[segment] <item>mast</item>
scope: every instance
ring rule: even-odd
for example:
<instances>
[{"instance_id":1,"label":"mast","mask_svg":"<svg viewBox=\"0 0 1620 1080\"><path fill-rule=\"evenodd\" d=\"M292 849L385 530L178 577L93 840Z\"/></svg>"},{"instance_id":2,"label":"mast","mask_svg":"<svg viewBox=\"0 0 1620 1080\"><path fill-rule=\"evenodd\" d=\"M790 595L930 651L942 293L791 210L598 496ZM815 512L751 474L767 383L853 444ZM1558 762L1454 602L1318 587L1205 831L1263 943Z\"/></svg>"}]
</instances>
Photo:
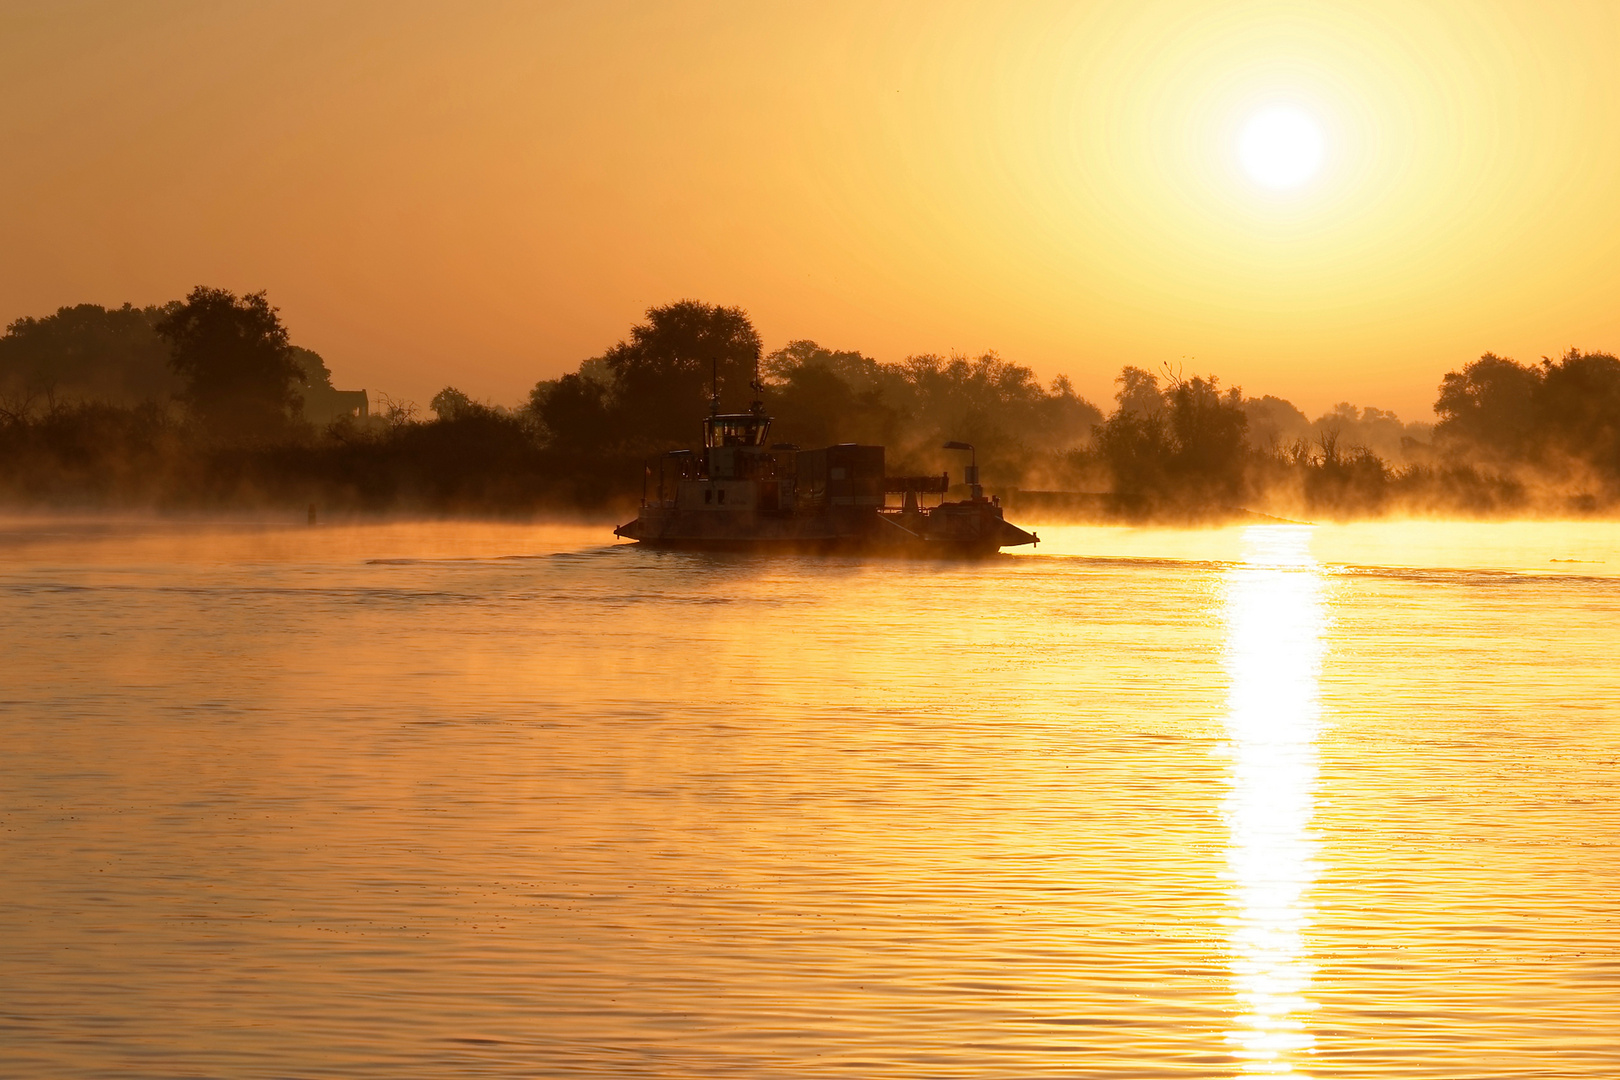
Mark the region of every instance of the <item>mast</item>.
<instances>
[{"instance_id":1,"label":"mast","mask_svg":"<svg viewBox=\"0 0 1620 1080\"><path fill-rule=\"evenodd\" d=\"M750 385L754 395L750 410L755 416L763 415L764 407L762 398L764 389L760 375L761 348L757 343L754 352L754 359L753 376Z\"/></svg>"}]
</instances>

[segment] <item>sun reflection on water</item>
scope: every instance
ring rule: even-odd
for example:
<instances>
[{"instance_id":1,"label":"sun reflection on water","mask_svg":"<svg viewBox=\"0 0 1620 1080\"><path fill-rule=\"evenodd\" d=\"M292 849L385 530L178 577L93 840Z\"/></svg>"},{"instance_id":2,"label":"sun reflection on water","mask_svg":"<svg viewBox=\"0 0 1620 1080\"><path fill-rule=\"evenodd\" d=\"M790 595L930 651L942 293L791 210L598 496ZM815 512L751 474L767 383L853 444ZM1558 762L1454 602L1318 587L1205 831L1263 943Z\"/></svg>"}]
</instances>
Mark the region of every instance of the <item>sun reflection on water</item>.
<instances>
[{"instance_id":1,"label":"sun reflection on water","mask_svg":"<svg viewBox=\"0 0 1620 1080\"><path fill-rule=\"evenodd\" d=\"M1309 548L1309 527L1258 526L1244 532L1244 560L1229 570L1224 614L1226 629L1224 664L1230 679L1225 751L1230 760L1223 816L1228 829L1227 904L1228 961L1235 1006L1226 1037L1243 1075L1298 1076L1315 1043L1306 1021L1313 1004L1309 996L1313 969L1305 938L1312 916L1310 890L1318 870L1316 837L1312 829L1318 773L1317 739L1320 727L1318 678L1324 646L1323 580Z\"/></svg>"}]
</instances>

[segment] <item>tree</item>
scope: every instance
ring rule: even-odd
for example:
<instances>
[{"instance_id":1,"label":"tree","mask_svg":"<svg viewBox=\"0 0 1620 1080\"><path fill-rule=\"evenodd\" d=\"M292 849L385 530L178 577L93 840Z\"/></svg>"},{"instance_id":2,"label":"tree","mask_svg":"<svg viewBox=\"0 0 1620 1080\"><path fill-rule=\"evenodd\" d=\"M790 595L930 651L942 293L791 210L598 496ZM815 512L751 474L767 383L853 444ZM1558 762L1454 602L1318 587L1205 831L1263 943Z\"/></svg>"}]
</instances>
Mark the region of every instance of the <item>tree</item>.
<instances>
[{"instance_id":1,"label":"tree","mask_svg":"<svg viewBox=\"0 0 1620 1080\"><path fill-rule=\"evenodd\" d=\"M1441 418L1435 429L1436 442L1453 452L1502 465L1532 465L1554 473L1567 472L1572 461L1582 464L1575 474L1590 466L1611 486L1620 478L1620 359L1604 353L1583 353L1573 348L1556 360L1544 358L1539 365L1525 365L1488 353L1460 370L1446 373L1434 410Z\"/></svg>"},{"instance_id":2,"label":"tree","mask_svg":"<svg viewBox=\"0 0 1620 1080\"><path fill-rule=\"evenodd\" d=\"M469 396L452 386L446 386L431 399L429 406L441 421L452 421L475 412L479 407Z\"/></svg>"},{"instance_id":3,"label":"tree","mask_svg":"<svg viewBox=\"0 0 1620 1080\"><path fill-rule=\"evenodd\" d=\"M896 435L898 415L886 402L884 386L889 380L884 366L858 352L828 350L809 340L795 340L764 359L764 372L769 381L767 409L776 419L776 437L811 448L841 441L889 444Z\"/></svg>"},{"instance_id":4,"label":"tree","mask_svg":"<svg viewBox=\"0 0 1620 1080\"><path fill-rule=\"evenodd\" d=\"M1119 388L1115 395L1118 414L1140 418L1158 416L1165 408L1165 397L1157 376L1147 370L1132 366L1125 366L1115 381Z\"/></svg>"},{"instance_id":5,"label":"tree","mask_svg":"<svg viewBox=\"0 0 1620 1080\"><path fill-rule=\"evenodd\" d=\"M709 400L711 379L717 376L723 411L741 411L753 399L749 387L761 349L761 339L744 310L685 300L646 311L646 321L631 328L629 339L611 347L602 358L614 375L613 407L619 428L634 443L658 447L690 440Z\"/></svg>"},{"instance_id":6,"label":"tree","mask_svg":"<svg viewBox=\"0 0 1620 1080\"><path fill-rule=\"evenodd\" d=\"M590 451L598 449L611 442L613 434L609 418L607 385L585 374L571 373L554 380L539 382L530 395L530 411L539 419L552 446L573 451Z\"/></svg>"},{"instance_id":7,"label":"tree","mask_svg":"<svg viewBox=\"0 0 1620 1080\"><path fill-rule=\"evenodd\" d=\"M1161 389L1157 377L1140 368L1126 367L1117 380L1116 411L1096 432L1097 448L1112 473L1117 492L1176 498L1193 504L1234 497L1244 481L1247 454L1247 418L1240 389L1235 388L1222 392L1215 376L1185 378L1167 371L1168 387Z\"/></svg>"},{"instance_id":8,"label":"tree","mask_svg":"<svg viewBox=\"0 0 1620 1080\"><path fill-rule=\"evenodd\" d=\"M763 372L767 378L783 382L790 381L798 372L810 368L826 370L846 384L857 394L880 389L884 376L883 365L857 351L828 350L812 340L801 339L790 342L763 359Z\"/></svg>"},{"instance_id":9,"label":"tree","mask_svg":"<svg viewBox=\"0 0 1620 1080\"><path fill-rule=\"evenodd\" d=\"M1175 469L1184 483L1201 492L1221 492L1229 497L1235 494L1242 483L1246 449L1247 417L1243 411L1241 390L1234 387L1222 393L1217 377L1173 378L1166 395L1169 404L1168 423L1175 450Z\"/></svg>"},{"instance_id":10,"label":"tree","mask_svg":"<svg viewBox=\"0 0 1620 1080\"><path fill-rule=\"evenodd\" d=\"M199 286L156 324L157 333L171 344L170 367L186 382L182 397L196 420L213 436L234 441L266 439L288 434L301 402L295 388L303 374L289 347L287 332L263 291L240 297L226 290Z\"/></svg>"},{"instance_id":11,"label":"tree","mask_svg":"<svg viewBox=\"0 0 1620 1080\"><path fill-rule=\"evenodd\" d=\"M309 349L290 345L288 352L299 372L298 382L302 387L333 390L330 371L321 355Z\"/></svg>"},{"instance_id":12,"label":"tree","mask_svg":"<svg viewBox=\"0 0 1620 1080\"><path fill-rule=\"evenodd\" d=\"M1589 462L1612 478L1620 478L1620 360L1606 353L1583 354L1573 348L1556 361L1546 360L1540 365L1541 379L1536 395L1537 434L1543 447L1550 447L1566 455Z\"/></svg>"},{"instance_id":13,"label":"tree","mask_svg":"<svg viewBox=\"0 0 1620 1080\"><path fill-rule=\"evenodd\" d=\"M1259 398L1247 398L1242 406L1248 421L1248 428L1256 446L1276 450L1293 441L1308 437L1313 427L1307 416L1290 402L1272 395L1265 395Z\"/></svg>"},{"instance_id":14,"label":"tree","mask_svg":"<svg viewBox=\"0 0 1620 1080\"><path fill-rule=\"evenodd\" d=\"M1094 439L1098 453L1110 472L1115 493L1136 495L1157 493L1165 489L1173 450L1162 415L1131 412L1119 409L1095 430Z\"/></svg>"},{"instance_id":15,"label":"tree","mask_svg":"<svg viewBox=\"0 0 1620 1080\"><path fill-rule=\"evenodd\" d=\"M167 364L169 349L153 328L176 304L139 308L126 304L113 310L92 304L80 304L41 318L25 317L12 322L0 340L0 395L48 397L58 402L93 401L129 406L152 400L163 401L181 388Z\"/></svg>"},{"instance_id":16,"label":"tree","mask_svg":"<svg viewBox=\"0 0 1620 1080\"><path fill-rule=\"evenodd\" d=\"M376 395L377 404L375 414L382 420L389 430L397 433L414 424L419 410L414 402L403 399L397 399L379 390Z\"/></svg>"},{"instance_id":17,"label":"tree","mask_svg":"<svg viewBox=\"0 0 1620 1080\"><path fill-rule=\"evenodd\" d=\"M1460 371L1445 374L1434 410L1441 418L1435 429L1435 436L1456 446L1460 445L1495 458L1517 458L1523 456L1534 440L1536 424L1535 401L1541 380L1541 372L1487 352Z\"/></svg>"}]
</instances>

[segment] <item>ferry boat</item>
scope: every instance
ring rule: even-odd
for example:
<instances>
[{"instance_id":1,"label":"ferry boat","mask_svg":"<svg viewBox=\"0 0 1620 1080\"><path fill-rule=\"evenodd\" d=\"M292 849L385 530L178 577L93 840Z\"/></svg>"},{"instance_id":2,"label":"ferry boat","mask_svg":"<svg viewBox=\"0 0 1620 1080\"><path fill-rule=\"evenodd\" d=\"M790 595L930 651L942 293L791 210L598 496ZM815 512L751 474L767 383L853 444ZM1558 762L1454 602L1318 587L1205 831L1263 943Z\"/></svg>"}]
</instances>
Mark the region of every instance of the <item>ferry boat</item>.
<instances>
[{"instance_id":1,"label":"ferry boat","mask_svg":"<svg viewBox=\"0 0 1620 1080\"><path fill-rule=\"evenodd\" d=\"M888 476L883 446L848 443L808 450L766 442L772 421L758 400L748 413L720 414L717 395L703 424L703 449L669 451L646 466L640 513L636 519L614 529L617 536L657 548L842 552L974 556L991 555L1006 547L1038 543L1038 536L1005 521L999 499L983 495L973 446L956 441L943 445L973 455L963 474L969 497L949 502L950 476ZM890 496L898 496L899 506L889 506Z\"/></svg>"}]
</instances>

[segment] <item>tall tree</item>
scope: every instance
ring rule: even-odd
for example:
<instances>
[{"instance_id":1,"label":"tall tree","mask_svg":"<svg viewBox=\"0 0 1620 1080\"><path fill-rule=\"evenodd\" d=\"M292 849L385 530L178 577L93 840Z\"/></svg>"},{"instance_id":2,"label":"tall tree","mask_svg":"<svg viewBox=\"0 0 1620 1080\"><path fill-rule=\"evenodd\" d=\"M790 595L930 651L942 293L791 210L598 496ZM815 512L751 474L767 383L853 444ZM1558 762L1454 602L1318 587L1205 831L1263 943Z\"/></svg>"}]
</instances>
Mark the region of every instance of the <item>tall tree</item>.
<instances>
[{"instance_id":1,"label":"tall tree","mask_svg":"<svg viewBox=\"0 0 1620 1080\"><path fill-rule=\"evenodd\" d=\"M263 291L239 297L227 290L197 286L180 305L157 323L156 330L171 346L170 367L187 382L182 396L196 419L215 437L230 439L264 439L286 434L302 403L295 388L304 374L289 346L287 332Z\"/></svg>"},{"instance_id":2,"label":"tall tree","mask_svg":"<svg viewBox=\"0 0 1620 1080\"><path fill-rule=\"evenodd\" d=\"M744 310L685 300L647 310L645 322L632 327L629 339L610 348L603 358L613 374L614 404L620 427L634 444L661 445L691 441L709 398L711 380L717 376L723 411L744 409L752 398L748 388L761 347L760 337Z\"/></svg>"},{"instance_id":3,"label":"tall tree","mask_svg":"<svg viewBox=\"0 0 1620 1080\"><path fill-rule=\"evenodd\" d=\"M1445 374L1434 409L1440 418L1435 428L1436 438L1449 444L1465 446L1486 457L1511 459L1524 456L1536 440L1536 400L1542 379L1542 372L1488 352L1458 371Z\"/></svg>"}]
</instances>

